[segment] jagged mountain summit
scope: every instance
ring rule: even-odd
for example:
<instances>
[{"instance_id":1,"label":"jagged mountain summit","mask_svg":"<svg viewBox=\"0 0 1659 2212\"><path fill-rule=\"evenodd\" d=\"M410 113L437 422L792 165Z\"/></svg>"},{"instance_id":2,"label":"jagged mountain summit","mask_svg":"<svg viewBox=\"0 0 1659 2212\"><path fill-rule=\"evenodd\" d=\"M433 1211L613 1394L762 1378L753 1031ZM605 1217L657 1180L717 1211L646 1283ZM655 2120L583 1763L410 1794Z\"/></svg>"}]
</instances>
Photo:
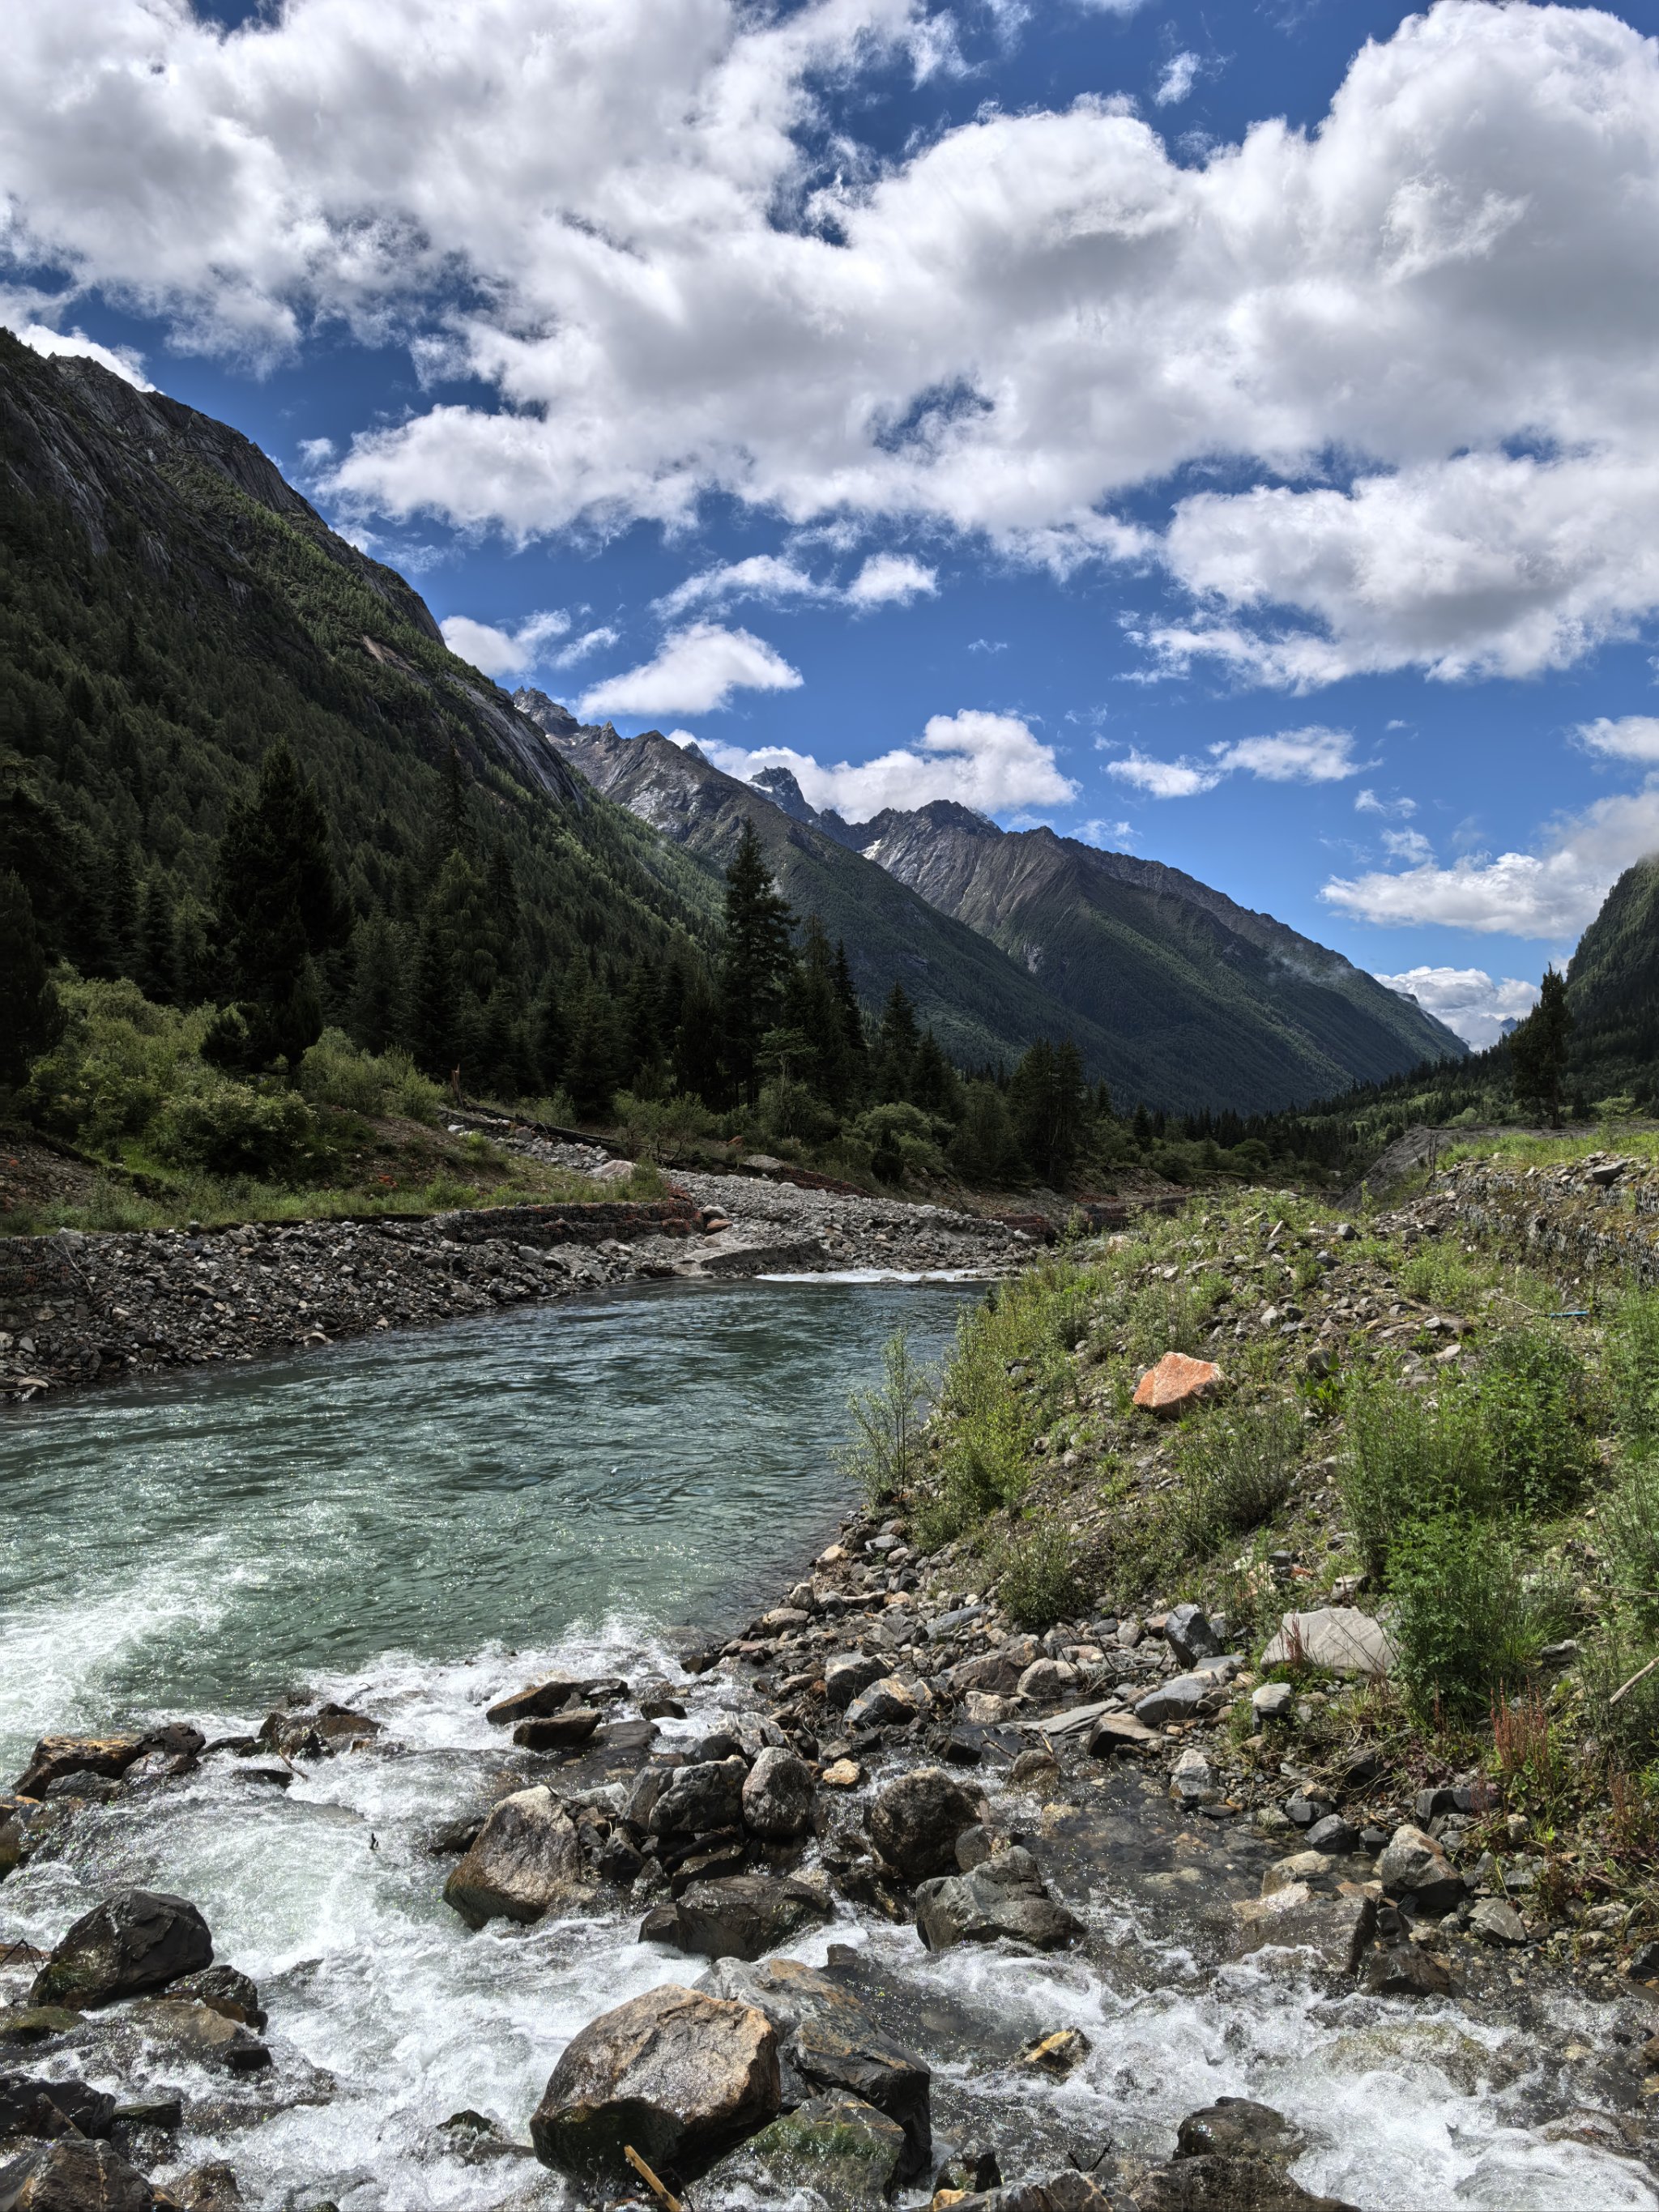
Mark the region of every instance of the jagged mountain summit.
<instances>
[{"instance_id":1,"label":"jagged mountain summit","mask_svg":"<svg viewBox=\"0 0 1659 2212\"><path fill-rule=\"evenodd\" d=\"M1261 1110L1333 1094L1466 1051L1445 1025L1328 948L1165 865L1093 848L1044 829L1009 833L963 806L943 801L854 824L811 806L788 769L774 767L744 784L654 732L623 740L611 728L585 728L539 693L520 692L517 702L599 789L690 849L718 861L735 842L745 814L754 820L793 901L823 917L866 948L866 977L893 964L953 1050L962 1051L948 1007L962 1004L963 976L926 968L933 947L960 956L961 939L937 935L943 917L996 949L1026 987L1018 1012L1074 1034L1093 1073L1104 1075L1118 1096L1180 1106ZM903 933L896 955L869 957L875 917ZM911 893L928 920L894 903L881 878ZM996 971L1001 1005L1010 1006L1005 970Z\"/></svg>"}]
</instances>

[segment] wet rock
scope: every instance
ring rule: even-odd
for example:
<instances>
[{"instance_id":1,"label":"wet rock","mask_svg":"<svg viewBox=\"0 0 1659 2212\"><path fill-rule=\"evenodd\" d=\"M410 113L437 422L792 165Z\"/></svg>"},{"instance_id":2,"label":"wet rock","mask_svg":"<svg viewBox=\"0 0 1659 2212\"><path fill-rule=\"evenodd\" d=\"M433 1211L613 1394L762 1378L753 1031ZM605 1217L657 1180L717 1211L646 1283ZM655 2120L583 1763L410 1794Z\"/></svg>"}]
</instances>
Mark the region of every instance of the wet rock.
<instances>
[{"instance_id":1,"label":"wet rock","mask_svg":"<svg viewBox=\"0 0 1659 2212\"><path fill-rule=\"evenodd\" d=\"M887 1674L888 1662L875 1655L853 1653L830 1660L824 1672L825 1692L830 1705L843 1711L859 1694Z\"/></svg>"},{"instance_id":2,"label":"wet rock","mask_svg":"<svg viewBox=\"0 0 1659 2212\"><path fill-rule=\"evenodd\" d=\"M1036 1705L1053 1705L1074 1690L1079 1680L1077 1668L1069 1663L1045 1657L1033 1662L1019 1676L1016 1693Z\"/></svg>"},{"instance_id":3,"label":"wet rock","mask_svg":"<svg viewBox=\"0 0 1659 2212\"><path fill-rule=\"evenodd\" d=\"M811 1823L813 1793L813 1773L803 1759L774 1746L763 1750L742 1784L741 1804L744 1823L754 1833L768 1839L784 1840L803 1832Z\"/></svg>"},{"instance_id":4,"label":"wet rock","mask_svg":"<svg viewBox=\"0 0 1659 2212\"><path fill-rule=\"evenodd\" d=\"M325 1703L313 1711L275 1711L264 1719L256 1740L260 1747L277 1752L285 1757L313 1759L331 1755L370 1741L383 1732L381 1723L336 1703Z\"/></svg>"},{"instance_id":5,"label":"wet rock","mask_svg":"<svg viewBox=\"0 0 1659 2212\"><path fill-rule=\"evenodd\" d=\"M835 2212L858 2212L893 2197L906 2145L902 2129L877 2108L852 2095L832 2094L812 2098L776 2118L721 2164L713 2180L735 2190L756 2192L763 2203L801 2196Z\"/></svg>"},{"instance_id":6,"label":"wet rock","mask_svg":"<svg viewBox=\"0 0 1659 2212\"><path fill-rule=\"evenodd\" d=\"M1385 1893L1391 1897L1415 1897L1419 1911L1432 1917L1445 1913L1468 1895L1462 1878L1437 1843L1415 1826L1401 1824L1377 1860L1376 1872Z\"/></svg>"},{"instance_id":7,"label":"wet rock","mask_svg":"<svg viewBox=\"0 0 1659 2212\"><path fill-rule=\"evenodd\" d=\"M1318 1881L1329 1873L1333 1862L1322 1853L1310 1850L1304 1850L1276 1861L1265 1870L1261 1878L1261 1895L1265 1898L1297 1885L1309 1885Z\"/></svg>"},{"instance_id":8,"label":"wet rock","mask_svg":"<svg viewBox=\"0 0 1659 2212\"><path fill-rule=\"evenodd\" d=\"M1242 1954L1269 1947L1312 1951L1327 1971L1351 1979L1376 1932L1376 1910L1374 1899L1363 1893L1317 1898L1298 1885L1234 1907L1241 1927L1240 1948Z\"/></svg>"},{"instance_id":9,"label":"wet rock","mask_svg":"<svg viewBox=\"0 0 1659 2212\"><path fill-rule=\"evenodd\" d=\"M1190 1668L1197 1660L1218 1655L1222 1646L1202 1607L1189 1601L1178 1606L1165 1618L1164 1634L1182 1666Z\"/></svg>"},{"instance_id":10,"label":"wet rock","mask_svg":"<svg viewBox=\"0 0 1659 2212\"><path fill-rule=\"evenodd\" d=\"M494 1725L510 1726L527 1719L548 1717L574 1704L590 1702L596 1689L614 1687L620 1693L626 1686L605 1677L603 1681L556 1672L500 1698L486 1709L486 1719Z\"/></svg>"},{"instance_id":11,"label":"wet rock","mask_svg":"<svg viewBox=\"0 0 1659 2212\"><path fill-rule=\"evenodd\" d=\"M1215 1364L1170 1351L1140 1377L1133 1395L1133 1404L1162 1418L1174 1418L1218 1392L1225 1382L1221 1369Z\"/></svg>"},{"instance_id":12,"label":"wet rock","mask_svg":"<svg viewBox=\"0 0 1659 2212\"><path fill-rule=\"evenodd\" d=\"M1170 1775L1168 1794L1171 1800L1184 1807L1194 1808L1215 1802L1221 1794L1216 1771L1205 1751L1195 1745L1182 1750Z\"/></svg>"},{"instance_id":13,"label":"wet rock","mask_svg":"<svg viewBox=\"0 0 1659 2212\"><path fill-rule=\"evenodd\" d=\"M1142 2212L1358 2212L1358 2209L1340 2200L1312 2195L1291 2179L1281 2166L1267 2160L1249 2157L1205 2154L1177 2158L1166 2167L1154 2170L1137 2189L1136 2200Z\"/></svg>"},{"instance_id":14,"label":"wet rock","mask_svg":"<svg viewBox=\"0 0 1659 2212\"><path fill-rule=\"evenodd\" d=\"M776 2033L763 2012L667 1983L608 2012L579 2032L562 2053L529 2125L536 2154L544 2164L568 2172L590 2187L633 2190L637 2180L623 2159L623 2145L631 2145L663 2178L693 2179L727 2149L766 2125L781 2108Z\"/></svg>"},{"instance_id":15,"label":"wet rock","mask_svg":"<svg viewBox=\"0 0 1659 2212\"><path fill-rule=\"evenodd\" d=\"M672 1906L672 1922L659 1922L650 1940L665 1942L684 1951L713 1960L732 1958L753 1961L783 1946L807 1929L830 1917L829 1901L815 1884L751 1873L692 1883Z\"/></svg>"},{"instance_id":16,"label":"wet rock","mask_svg":"<svg viewBox=\"0 0 1659 2212\"><path fill-rule=\"evenodd\" d=\"M177 1998L171 1995L144 2000L134 2008L131 2018L146 2036L162 2045L171 2056L236 2074L252 2074L265 2070L272 2063L270 2051L246 2025L199 2001Z\"/></svg>"},{"instance_id":17,"label":"wet rock","mask_svg":"<svg viewBox=\"0 0 1659 2212\"><path fill-rule=\"evenodd\" d=\"M956 1665L944 1679L952 1692L963 1695L973 1691L1005 1695L1014 1692L1024 1670L1042 1655L1036 1638L1027 1635L1008 1638L992 1650Z\"/></svg>"},{"instance_id":18,"label":"wet rock","mask_svg":"<svg viewBox=\"0 0 1659 2212\"><path fill-rule=\"evenodd\" d=\"M867 1823L870 1838L884 1862L907 1881L914 1882L949 1873L956 1865L955 1847L957 1835L979 1821L979 1802L942 1766L923 1766L902 1776L880 1790L870 1809Z\"/></svg>"},{"instance_id":19,"label":"wet rock","mask_svg":"<svg viewBox=\"0 0 1659 2212\"><path fill-rule=\"evenodd\" d=\"M116 2099L77 2080L49 2081L21 2073L0 2072L0 2139L13 2137L62 2138L77 2134L88 2137L107 2138L116 2110Z\"/></svg>"},{"instance_id":20,"label":"wet rock","mask_svg":"<svg viewBox=\"0 0 1659 2212\"><path fill-rule=\"evenodd\" d=\"M839 1790L855 1789L864 1781L864 1770L859 1762L848 1757L842 1757L833 1761L821 1771L818 1780L823 1786Z\"/></svg>"},{"instance_id":21,"label":"wet rock","mask_svg":"<svg viewBox=\"0 0 1659 2212\"><path fill-rule=\"evenodd\" d=\"M106 2142L72 2138L52 2142L0 2164L0 2207L6 2212L155 2212L159 2198L150 2182Z\"/></svg>"},{"instance_id":22,"label":"wet rock","mask_svg":"<svg viewBox=\"0 0 1659 2212\"><path fill-rule=\"evenodd\" d=\"M26 2046L45 2042L81 2026L81 2014L66 2008L53 2006L27 2006L0 2009L0 2044Z\"/></svg>"},{"instance_id":23,"label":"wet rock","mask_svg":"<svg viewBox=\"0 0 1659 2212\"><path fill-rule=\"evenodd\" d=\"M1372 1953L1364 1963L1363 1986L1369 1994L1385 1996L1440 1996L1450 1993L1453 1980L1447 1967L1417 1944L1407 1941Z\"/></svg>"},{"instance_id":24,"label":"wet rock","mask_svg":"<svg viewBox=\"0 0 1659 2212\"><path fill-rule=\"evenodd\" d=\"M696 1762L671 1771L650 1807L646 1825L652 1834L709 1833L742 1825L742 1790L748 1769L741 1756Z\"/></svg>"},{"instance_id":25,"label":"wet rock","mask_svg":"<svg viewBox=\"0 0 1659 2212\"><path fill-rule=\"evenodd\" d=\"M742 1742L738 1736L721 1729L704 1736L693 1747L687 1763L692 1765L715 1763L736 1758L743 1759L746 1767L748 1761Z\"/></svg>"},{"instance_id":26,"label":"wet rock","mask_svg":"<svg viewBox=\"0 0 1659 2212\"><path fill-rule=\"evenodd\" d=\"M259 2029L266 2026L267 2015L260 2003L257 1986L250 1977L225 1964L217 1964L168 1984L167 1994L170 1998L191 1999L201 2002L230 2019Z\"/></svg>"},{"instance_id":27,"label":"wet rock","mask_svg":"<svg viewBox=\"0 0 1659 2212\"><path fill-rule=\"evenodd\" d=\"M1499 1947L1521 1947L1528 1941L1525 1926L1514 1907L1500 1899L1488 1899L1476 1904L1469 1917L1468 1931L1485 1942Z\"/></svg>"},{"instance_id":28,"label":"wet rock","mask_svg":"<svg viewBox=\"0 0 1659 2212\"><path fill-rule=\"evenodd\" d=\"M200 1911L183 1898L134 1888L108 1899L72 1923L32 1984L29 2001L34 2005L64 2004L79 2008L94 2008L158 1988L212 1964L212 1938Z\"/></svg>"},{"instance_id":29,"label":"wet rock","mask_svg":"<svg viewBox=\"0 0 1659 2212\"><path fill-rule=\"evenodd\" d=\"M855 1698L847 1709L847 1724L849 1729L902 1727L918 1717L924 1709L924 1697L897 1677L890 1675L879 1680Z\"/></svg>"},{"instance_id":30,"label":"wet rock","mask_svg":"<svg viewBox=\"0 0 1659 2212\"><path fill-rule=\"evenodd\" d=\"M169 2185L168 2193L185 2212L234 2212L244 2200L233 2167L221 2160L193 2168Z\"/></svg>"},{"instance_id":31,"label":"wet rock","mask_svg":"<svg viewBox=\"0 0 1659 2212\"><path fill-rule=\"evenodd\" d=\"M587 1742L595 1734L604 1717L598 1708L577 1705L546 1717L521 1719L514 1728L513 1741L519 1747L538 1751L573 1748Z\"/></svg>"},{"instance_id":32,"label":"wet rock","mask_svg":"<svg viewBox=\"0 0 1659 2212\"><path fill-rule=\"evenodd\" d=\"M1215 1686L1207 1677L1194 1673L1172 1678L1138 1700L1133 1710L1135 1718L1149 1729L1200 1717Z\"/></svg>"},{"instance_id":33,"label":"wet rock","mask_svg":"<svg viewBox=\"0 0 1659 2212\"><path fill-rule=\"evenodd\" d=\"M42 1798L52 1783L79 1772L118 1778L143 1755L148 1742L143 1735L115 1735L96 1737L81 1737L59 1735L43 1737L35 1747L28 1765L14 1786L17 1796Z\"/></svg>"},{"instance_id":34,"label":"wet rock","mask_svg":"<svg viewBox=\"0 0 1659 2212\"><path fill-rule=\"evenodd\" d=\"M544 1785L520 1791L501 1800L490 1813L475 1842L446 1881L443 1899L471 1927L479 1928L494 1917L534 1923L556 1905L574 1900L582 1893L583 1865L575 1827L565 1808Z\"/></svg>"},{"instance_id":35,"label":"wet rock","mask_svg":"<svg viewBox=\"0 0 1659 2212\"><path fill-rule=\"evenodd\" d=\"M1073 2028L1057 2031L1030 2041L1019 2053L1019 2062L1060 2079L1069 2075L1087 2055L1091 2046L1088 2038L1080 2031Z\"/></svg>"},{"instance_id":36,"label":"wet rock","mask_svg":"<svg viewBox=\"0 0 1659 2212\"><path fill-rule=\"evenodd\" d=\"M1005 1937L1043 1951L1057 1948L1077 1938L1082 1929L1073 1913L1049 1898L1036 1863L1027 1850L1017 1846L997 1854L968 1873L924 1882L917 1890L916 1926L929 1950L944 1950L961 1942L991 1942Z\"/></svg>"},{"instance_id":37,"label":"wet rock","mask_svg":"<svg viewBox=\"0 0 1659 2212\"><path fill-rule=\"evenodd\" d=\"M1116 1713L1103 1715L1092 1725L1085 1746L1091 1757L1103 1758L1124 1750L1145 1751L1159 1746L1163 1740L1156 1730L1131 1714Z\"/></svg>"},{"instance_id":38,"label":"wet rock","mask_svg":"<svg viewBox=\"0 0 1659 2212\"><path fill-rule=\"evenodd\" d=\"M1045 1744L1020 1753L1009 1770L1009 1782L1014 1785L1047 1784L1055 1779L1059 1771L1058 1760L1052 1748Z\"/></svg>"},{"instance_id":39,"label":"wet rock","mask_svg":"<svg viewBox=\"0 0 1659 2212\"><path fill-rule=\"evenodd\" d=\"M1352 1607L1331 1607L1283 1614L1280 1626L1261 1656L1263 1668L1290 1663L1305 1663L1348 1675L1387 1676L1398 1662L1398 1648L1381 1622Z\"/></svg>"},{"instance_id":40,"label":"wet rock","mask_svg":"<svg viewBox=\"0 0 1659 2212\"><path fill-rule=\"evenodd\" d=\"M1178 2125L1176 2158L1206 2155L1248 2156L1279 2163L1291 2163L1308 2148L1306 2135L1273 2108L1248 2099L1220 2097L1213 2104L1187 2116Z\"/></svg>"},{"instance_id":41,"label":"wet rock","mask_svg":"<svg viewBox=\"0 0 1659 2212\"><path fill-rule=\"evenodd\" d=\"M957 2199L951 2212L1139 2212L1135 2200L1124 2195L1108 2194L1092 2177L1072 2167L1042 2183L1029 2182L1008 2187L994 2187Z\"/></svg>"}]
</instances>

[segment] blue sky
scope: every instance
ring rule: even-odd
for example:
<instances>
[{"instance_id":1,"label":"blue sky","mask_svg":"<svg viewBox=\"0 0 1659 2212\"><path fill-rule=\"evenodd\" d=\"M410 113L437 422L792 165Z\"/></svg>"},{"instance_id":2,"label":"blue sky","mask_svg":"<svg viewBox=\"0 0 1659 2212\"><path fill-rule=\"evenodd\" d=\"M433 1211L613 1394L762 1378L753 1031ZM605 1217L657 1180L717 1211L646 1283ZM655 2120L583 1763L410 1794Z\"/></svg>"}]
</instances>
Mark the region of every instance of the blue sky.
<instances>
[{"instance_id":1,"label":"blue sky","mask_svg":"<svg viewBox=\"0 0 1659 2212\"><path fill-rule=\"evenodd\" d=\"M945 796L1172 863L1395 977L1481 1042L1573 942L1619 869L1659 844L1659 433L1651 397L1659 300L1659 3L1606 10L1443 0L1424 14L1338 0L1203 6L836 0L747 11L714 0L299 0L268 11L81 0L27 8L0 103L0 318L46 347L92 345L256 438L335 524L412 576L466 657L619 726L688 732L736 773L786 758L813 799L856 815Z\"/></svg>"}]
</instances>

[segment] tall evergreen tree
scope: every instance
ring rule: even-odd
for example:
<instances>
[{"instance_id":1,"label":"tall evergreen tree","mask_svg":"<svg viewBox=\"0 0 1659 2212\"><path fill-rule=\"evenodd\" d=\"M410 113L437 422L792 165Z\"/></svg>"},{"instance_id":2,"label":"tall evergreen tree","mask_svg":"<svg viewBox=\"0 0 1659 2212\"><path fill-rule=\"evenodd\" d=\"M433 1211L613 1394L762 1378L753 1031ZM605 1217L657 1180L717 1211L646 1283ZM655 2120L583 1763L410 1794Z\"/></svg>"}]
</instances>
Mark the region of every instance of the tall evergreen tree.
<instances>
[{"instance_id":1,"label":"tall evergreen tree","mask_svg":"<svg viewBox=\"0 0 1659 2212\"><path fill-rule=\"evenodd\" d=\"M326 817L313 786L302 777L287 742L278 742L265 754L254 797L232 808L218 854L216 910L232 988L247 1027L247 1057L258 1066L285 1059L291 1071L322 1029L322 1015L314 961L344 939L349 922L329 853Z\"/></svg>"},{"instance_id":2,"label":"tall evergreen tree","mask_svg":"<svg viewBox=\"0 0 1659 2212\"><path fill-rule=\"evenodd\" d=\"M734 1092L752 1106L760 1087L757 1054L760 1037L776 1024L783 988L793 958L791 935L794 917L787 902L776 890L751 817L746 817L738 851L726 872L724 943L720 975L721 1031L726 1076Z\"/></svg>"},{"instance_id":3,"label":"tall evergreen tree","mask_svg":"<svg viewBox=\"0 0 1659 2212\"><path fill-rule=\"evenodd\" d=\"M1563 1087L1567 1068L1568 1042L1572 1024L1565 977L1553 967L1542 977L1539 1003L1508 1037L1516 1101L1535 1105L1555 1128L1561 1126Z\"/></svg>"},{"instance_id":4,"label":"tall evergreen tree","mask_svg":"<svg viewBox=\"0 0 1659 2212\"><path fill-rule=\"evenodd\" d=\"M173 1004L179 994L178 962L173 905L159 871L152 870L146 877L140 902L137 955L137 978L146 997L158 1004Z\"/></svg>"},{"instance_id":5,"label":"tall evergreen tree","mask_svg":"<svg viewBox=\"0 0 1659 2212\"><path fill-rule=\"evenodd\" d=\"M440 916L429 908L420 930L408 1010L408 1036L412 1054L422 1071L441 1080L448 1079L460 1059L452 966Z\"/></svg>"},{"instance_id":6,"label":"tall evergreen tree","mask_svg":"<svg viewBox=\"0 0 1659 2212\"><path fill-rule=\"evenodd\" d=\"M538 1074L544 1087L550 1092L563 1082L569 1051L569 1029L556 976L550 969L545 978L536 1007L532 1041Z\"/></svg>"},{"instance_id":7,"label":"tall evergreen tree","mask_svg":"<svg viewBox=\"0 0 1659 2212\"><path fill-rule=\"evenodd\" d=\"M847 1055L849 1098L860 1099L867 1091L869 1052L863 1013L853 980L844 939L837 939L831 977L836 1001L841 1013L841 1034Z\"/></svg>"},{"instance_id":8,"label":"tall evergreen tree","mask_svg":"<svg viewBox=\"0 0 1659 2212\"><path fill-rule=\"evenodd\" d=\"M883 1010L872 1054L872 1083L878 1101L908 1101L910 1097L915 1056L920 1040L920 1031L912 1004L900 982L895 981Z\"/></svg>"},{"instance_id":9,"label":"tall evergreen tree","mask_svg":"<svg viewBox=\"0 0 1659 2212\"><path fill-rule=\"evenodd\" d=\"M700 1097L710 1107L720 1104L724 1095L724 1063L721 1048L721 1008L720 998L705 976L695 973L686 981L680 1019L673 1036L672 1058L675 1086L678 1091Z\"/></svg>"},{"instance_id":10,"label":"tall evergreen tree","mask_svg":"<svg viewBox=\"0 0 1659 2212\"><path fill-rule=\"evenodd\" d=\"M64 1018L36 931L31 901L21 878L10 869L0 872L0 943L6 950L0 962L0 1085L21 1085L33 1060L52 1048L63 1032Z\"/></svg>"},{"instance_id":11,"label":"tall evergreen tree","mask_svg":"<svg viewBox=\"0 0 1659 2212\"><path fill-rule=\"evenodd\" d=\"M930 1029L924 1031L912 1062L910 1102L925 1112L938 1115L955 1122L963 1112L963 1097L961 1083Z\"/></svg>"},{"instance_id":12,"label":"tall evergreen tree","mask_svg":"<svg viewBox=\"0 0 1659 2212\"><path fill-rule=\"evenodd\" d=\"M1083 1133L1085 1091L1079 1054L1069 1037L1057 1048L1045 1040L1038 1040L1024 1056L1011 1081L1008 1104L1019 1148L1035 1171L1048 1183L1060 1186L1075 1166Z\"/></svg>"},{"instance_id":13,"label":"tall evergreen tree","mask_svg":"<svg viewBox=\"0 0 1659 2212\"><path fill-rule=\"evenodd\" d=\"M385 913L376 913L359 925L353 937L354 966L348 1020L352 1038L364 1050L379 1055L390 1048L403 1034L404 976L398 944Z\"/></svg>"},{"instance_id":14,"label":"tall evergreen tree","mask_svg":"<svg viewBox=\"0 0 1659 2212\"><path fill-rule=\"evenodd\" d=\"M576 1000L573 1010L571 1044L564 1079L580 1121L586 1122L601 1121L610 1115L613 1103L619 1048L612 1003L599 981L589 981Z\"/></svg>"}]
</instances>

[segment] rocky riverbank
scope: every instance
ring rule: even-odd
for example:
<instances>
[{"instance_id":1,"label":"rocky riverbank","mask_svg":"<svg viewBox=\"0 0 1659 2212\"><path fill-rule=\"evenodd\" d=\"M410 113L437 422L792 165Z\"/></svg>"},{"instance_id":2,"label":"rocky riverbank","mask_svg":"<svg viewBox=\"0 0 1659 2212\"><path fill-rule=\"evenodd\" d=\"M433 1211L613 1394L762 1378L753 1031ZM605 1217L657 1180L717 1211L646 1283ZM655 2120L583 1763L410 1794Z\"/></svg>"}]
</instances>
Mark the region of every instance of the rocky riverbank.
<instances>
[{"instance_id":1,"label":"rocky riverbank","mask_svg":"<svg viewBox=\"0 0 1659 2212\"><path fill-rule=\"evenodd\" d=\"M0 1240L0 1401L26 1402L45 1392L136 1377L168 1368L314 1348L363 1334L424 1324L641 1281L856 1269L1006 1271L1030 1240L1000 1223L929 1206L814 1191L750 1177L686 1177L663 1203L606 1202L604 1189L629 1170L587 1148L561 1147L595 1176L592 1205L505 1206L422 1218L252 1224L210 1231L76 1232Z\"/></svg>"}]
</instances>

